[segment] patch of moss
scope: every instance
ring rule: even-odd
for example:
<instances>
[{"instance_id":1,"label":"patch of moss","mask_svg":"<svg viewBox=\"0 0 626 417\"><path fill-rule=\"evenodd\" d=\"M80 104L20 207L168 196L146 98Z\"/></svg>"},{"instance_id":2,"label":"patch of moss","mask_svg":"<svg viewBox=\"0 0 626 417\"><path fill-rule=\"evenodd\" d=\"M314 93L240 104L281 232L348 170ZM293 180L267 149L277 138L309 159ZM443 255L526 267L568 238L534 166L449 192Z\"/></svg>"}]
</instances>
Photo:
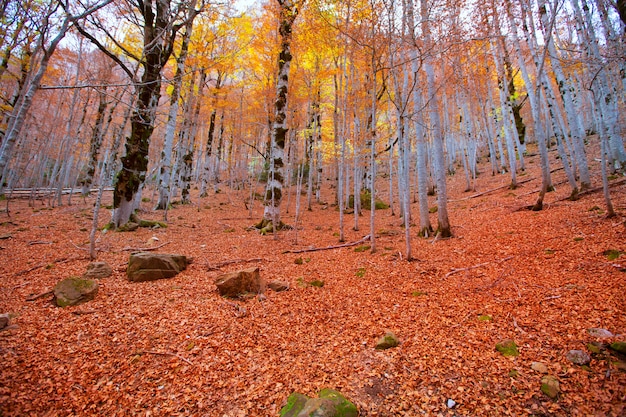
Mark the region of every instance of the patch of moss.
<instances>
[{"instance_id":1,"label":"patch of moss","mask_svg":"<svg viewBox=\"0 0 626 417\"><path fill-rule=\"evenodd\" d=\"M492 317L488 315L480 315L479 317L478 315L478 320L481 321L491 321L492 319Z\"/></svg>"},{"instance_id":2,"label":"patch of moss","mask_svg":"<svg viewBox=\"0 0 626 417\"><path fill-rule=\"evenodd\" d=\"M372 248L371 247L370 245L360 245L362 246L358 246L353 250L356 252L364 252Z\"/></svg>"},{"instance_id":3,"label":"patch of moss","mask_svg":"<svg viewBox=\"0 0 626 417\"><path fill-rule=\"evenodd\" d=\"M611 349L617 352L619 352L623 354L626 354L626 342L618 341L617 342L611 343L609 346Z\"/></svg>"},{"instance_id":4,"label":"patch of moss","mask_svg":"<svg viewBox=\"0 0 626 417\"><path fill-rule=\"evenodd\" d=\"M544 248L544 253L550 255L554 254L556 252L553 249L547 248L545 250Z\"/></svg>"},{"instance_id":5,"label":"patch of moss","mask_svg":"<svg viewBox=\"0 0 626 417\"><path fill-rule=\"evenodd\" d=\"M151 199L147 197L142 197L141 201L146 203L151 201Z\"/></svg>"},{"instance_id":6,"label":"patch of moss","mask_svg":"<svg viewBox=\"0 0 626 417\"><path fill-rule=\"evenodd\" d=\"M607 257L608 260L611 261L618 259L624 252L618 250L612 249L608 249L604 251L603 250L602 254Z\"/></svg>"},{"instance_id":7,"label":"patch of moss","mask_svg":"<svg viewBox=\"0 0 626 417\"><path fill-rule=\"evenodd\" d=\"M311 286L320 288L324 286L324 281L320 280L312 280L314 281L310 281L309 283Z\"/></svg>"},{"instance_id":8,"label":"patch of moss","mask_svg":"<svg viewBox=\"0 0 626 417\"><path fill-rule=\"evenodd\" d=\"M512 378L515 378L519 377L520 374L519 373L516 369L511 369L508 374L508 376Z\"/></svg>"},{"instance_id":9,"label":"patch of moss","mask_svg":"<svg viewBox=\"0 0 626 417\"><path fill-rule=\"evenodd\" d=\"M366 272L366 268L360 267L362 268L358 268L355 274L357 277L362 278L365 276Z\"/></svg>"},{"instance_id":10,"label":"patch of moss","mask_svg":"<svg viewBox=\"0 0 626 417\"><path fill-rule=\"evenodd\" d=\"M573 241L578 242L583 241L584 239L584 237L580 236L576 236L578 237L574 237L573 240Z\"/></svg>"},{"instance_id":11,"label":"patch of moss","mask_svg":"<svg viewBox=\"0 0 626 417\"><path fill-rule=\"evenodd\" d=\"M294 263L298 265L302 265L304 262L302 257L299 257L294 260Z\"/></svg>"},{"instance_id":12,"label":"patch of moss","mask_svg":"<svg viewBox=\"0 0 626 417\"><path fill-rule=\"evenodd\" d=\"M412 297L418 297L422 296L427 295L427 293L422 291L412 291L411 294Z\"/></svg>"},{"instance_id":13,"label":"patch of moss","mask_svg":"<svg viewBox=\"0 0 626 417\"><path fill-rule=\"evenodd\" d=\"M496 350L502 354L507 357L515 357L519 355L519 351L518 351L516 343L510 339L506 339L496 344Z\"/></svg>"},{"instance_id":14,"label":"patch of moss","mask_svg":"<svg viewBox=\"0 0 626 417\"><path fill-rule=\"evenodd\" d=\"M399 345L399 340L395 334L391 332L388 332L380 338L377 342L375 348L375 349L379 350L383 350L391 348L396 347Z\"/></svg>"},{"instance_id":15,"label":"patch of moss","mask_svg":"<svg viewBox=\"0 0 626 417\"><path fill-rule=\"evenodd\" d=\"M167 224L163 222L158 221L144 220L139 220L138 225L139 223L139 227L146 228L152 228L156 227L163 228L167 228Z\"/></svg>"},{"instance_id":16,"label":"patch of moss","mask_svg":"<svg viewBox=\"0 0 626 417\"><path fill-rule=\"evenodd\" d=\"M428 209L429 213L437 213L438 211L438 206L434 206Z\"/></svg>"}]
</instances>

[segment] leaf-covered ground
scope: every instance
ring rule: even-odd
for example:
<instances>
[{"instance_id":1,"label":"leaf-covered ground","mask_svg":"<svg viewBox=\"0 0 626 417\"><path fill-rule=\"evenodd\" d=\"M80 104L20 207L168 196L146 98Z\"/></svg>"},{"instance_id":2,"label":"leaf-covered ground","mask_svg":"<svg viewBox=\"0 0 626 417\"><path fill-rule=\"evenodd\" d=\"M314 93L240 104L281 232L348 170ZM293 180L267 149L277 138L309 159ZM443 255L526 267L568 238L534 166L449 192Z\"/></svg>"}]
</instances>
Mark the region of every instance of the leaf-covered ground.
<instances>
[{"instance_id":1,"label":"leaf-covered ground","mask_svg":"<svg viewBox=\"0 0 626 417\"><path fill-rule=\"evenodd\" d=\"M26 201L10 201L11 218L0 212L0 313L11 313L11 328L0 332L0 415L275 416L291 391L312 395L326 387L340 390L358 406L362 416L487 415L623 416L626 412L626 375L613 352L594 354L588 369L569 363L564 355L571 349L587 350L587 343L626 340L626 254L625 224L626 186L611 188L618 218L606 219L601 192L590 194L577 201L556 201L569 193L560 170L553 175L558 191L548 194L543 212L515 211L519 207L534 202L539 184L536 156L519 180L532 179L514 191L505 188L473 198L466 191L462 171L449 178L452 240L413 238L414 262L404 261L404 237L399 218L386 209L377 213L377 252L361 251L359 246L298 254L283 251L337 245L338 213L333 205L313 203L312 211L304 211L297 229L280 233L277 240L246 229L261 218L262 206L256 201L251 214L244 204L251 191L226 191L168 211L168 228L98 234L99 259L113 265L115 275L101 280L97 298L86 304L62 309L52 306L49 295L30 302L26 298L49 291L62 278L82 274L88 263L86 251L94 199L74 198L73 205L49 209L40 202L29 208ZM129 250L160 245L158 252L184 254L194 258L193 264L176 278L136 284L124 279ZM220 273L258 265L264 278L289 281L291 290L245 301L222 300L212 281ZM540 391L542 374L531 369L532 362L543 362L560 383L560 396L554 401ZM491 176L484 166L476 184L476 193L508 184L508 175ZM354 216L346 216L346 242L358 241L369 232L368 212L363 212L359 231L352 230ZM399 347L378 352L373 346L384 331L393 331L402 341ZM497 341L514 338L521 355L509 359L495 350ZM617 336L606 340L594 339L586 329L605 328ZM142 218L161 219L163 214L149 211L153 203L145 201ZM294 195L285 222L294 224ZM307 285L312 280L324 281L323 288ZM386 199L385 180L381 179L381 198ZM108 211L102 210L102 226L108 219ZM447 399L453 399L457 406L448 409Z\"/></svg>"}]
</instances>

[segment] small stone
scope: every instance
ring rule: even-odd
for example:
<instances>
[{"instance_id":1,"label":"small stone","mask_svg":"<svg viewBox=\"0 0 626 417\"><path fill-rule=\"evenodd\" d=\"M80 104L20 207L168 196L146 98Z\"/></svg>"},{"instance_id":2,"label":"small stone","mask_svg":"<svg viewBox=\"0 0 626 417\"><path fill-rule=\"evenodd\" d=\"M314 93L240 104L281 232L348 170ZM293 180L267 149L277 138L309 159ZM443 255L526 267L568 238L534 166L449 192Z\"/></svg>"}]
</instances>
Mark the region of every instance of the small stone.
<instances>
[{"instance_id":1,"label":"small stone","mask_svg":"<svg viewBox=\"0 0 626 417\"><path fill-rule=\"evenodd\" d=\"M614 336L611 332L605 329L601 328L591 328L587 329L587 331L590 336L600 338L610 338Z\"/></svg>"},{"instance_id":2,"label":"small stone","mask_svg":"<svg viewBox=\"0 0 626 417\"><path fill-rule=\"evenodd\" d=\"M626 342L624 342L618 341L620 342L616 342L612 343L609 345L611 349L617 352L619 352L623 354L626 354Z\"/></svg>"},{"instance_id":3,"label":"small stone","mask_svg":"<svg viewBox=\"0 0 626 417\"><path fill-rule=\"evenodd\" d=\"M570 350L566 355L566 359L575 364L580 366L589 364L591 360L590 355L585 352L581 350Z\"/></svg>"},{"instance_id":4,"label":"small stone","mask_svg":"<svg viewBox=\"0 0 626 417\"><path fill-rule=\"evenodd\" d=\"M275 280L268 282L267 287L276 292L280 292L289 290L290 287L288 282L276 280Z\"/></svg>"},{"instance_id":5,"label":"small stone","mask_svg":"<svg viewBox=\"0 0 626 417\"><path fill-rule=\"evenodd\" d=\"M5 328L9 325L10 319L10 317L8 313L4 313L6 314L0 314L0 330L4 329Z\"/></svg>"},{"instance_id":6,"label":"small stone","mask_svg":"<svg viewBox=\"0 0 626 417\"><path fill-rule=\"evenodd\" d=\"M516 343L512 340L510 339L506 339L496 344L496 350L503 354L505 356L512 356L514 357L519 355L519 351L518 351Z\"/></svg>"},{"instance_id":7,"label":"small stone","mask_svg":"<svg viewBox=\"0 0 626 417\"><path fill-rule=\"evenodd\" d=\"M547 374L548 373L548 369L546 365L544 363L540 362L532 362L531 365L531 369L535 371L543 374Z\"/></svg>"},{"instance_id":8,"label":"small stone","mask_svg":"<svg viewBox=\"0 0 626 417\"><path fill-rule=\"evenodd\" d=\"M399 345L399 340L395 334L391 332L388 332L380 338L377 342L375 346L375 349L379 350L383 350L391 348L396 347Z\"/></svg>"},{"instance_id":9,"label":"small stone","mask_svg":"<svg viewBox=\"0 0 626 417\"><path fill-rule=\"evenodd\" d=\"M456 406L456 402L452 399L447 399L446 406L449 408L454 408Z\"/></svg>"},{"instance_id":10,"label":"small stone","mask_svg":"<svg viewBox=\"0 0 626 417\"><path fill-rule=\"evenodd\" d=\"M542 378L541 385L541 390L544 394L555 400L560 392L560 386L558 381L555 377L550 375L547 375Z\"/></svg>"},{"instance_id":11,"label":"small stone","mask_svg":"<svg viewBox=\"0 0 626 417\"><path fill-rule=\"evenodd\" d=\"M88 279L99 279L108 277L112 275L113 271L110 265L105 262L91 262L87 267L86 271L83 275L83 278Z\"/></svg>"}]
</instances>

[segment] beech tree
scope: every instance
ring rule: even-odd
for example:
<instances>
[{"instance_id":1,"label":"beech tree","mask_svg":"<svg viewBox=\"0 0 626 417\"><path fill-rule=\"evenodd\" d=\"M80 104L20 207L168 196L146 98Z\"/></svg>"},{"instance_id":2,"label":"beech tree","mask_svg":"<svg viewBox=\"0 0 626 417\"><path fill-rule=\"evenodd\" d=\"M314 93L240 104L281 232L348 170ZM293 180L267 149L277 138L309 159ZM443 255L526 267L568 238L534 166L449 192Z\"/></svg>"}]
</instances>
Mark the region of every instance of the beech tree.
<instances>
[{"instance_id":1,"label":"beech tree","mask_svg":"<svg viewBox=\"0 0 626 417\"><path fill-rule=\"evenodd\" d=\"M275 115L271 133L271 141L270 160L265 197L265 205L263 219L256 227L267 232L280 228L282 224L280 208L283 196L283 186L285 182L285 141L288 131L287 120L289 76L292 58L291 47L293 26L301 4L293 0L277 0L279 8L278 12L279 16L278 23L279 30L280 48L278 59L278 67L276 89L276 97L274 105Z\"/></svg>"},{"instance_id":2,"label":"beech tree","mask_svg":"<svg viewBox=\"0 0 626 417\"><path fill-rule=\"evenodd\" d=\"M195 9L197 0L176 1L172 0L127 0L124 4L127 12L138 19L139 30L143 38L139 56L112 36L109 31L98 19L91 19L89 23L106 35L126 57L138 61L143 71L138 81L135 74L122 59L112 52L83 26L78 27L81 34L86 37L119 65L126 73L135 85L136 102L131 117L131 131L126 140L125 154L121 159L122 165L115 178L113 204L114 210L112 222L117 228L129 222L135 208L135 199L145 179L148 165L148 154L151 137L155 127L156 110L161 96L162 71L172 54L178 33L185 26L187 21L194 18L197 13L188 13L188 9Z\"/></svg>"}]
</instances>

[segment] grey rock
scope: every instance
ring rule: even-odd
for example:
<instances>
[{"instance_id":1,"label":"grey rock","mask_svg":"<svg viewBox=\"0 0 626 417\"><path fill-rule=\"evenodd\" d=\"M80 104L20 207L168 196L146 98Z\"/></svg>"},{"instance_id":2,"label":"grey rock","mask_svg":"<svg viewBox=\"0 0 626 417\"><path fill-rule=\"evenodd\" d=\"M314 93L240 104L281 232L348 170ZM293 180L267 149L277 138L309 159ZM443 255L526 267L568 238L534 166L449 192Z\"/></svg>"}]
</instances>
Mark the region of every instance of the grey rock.
<instances>
[{"instance_id":1,"label":"grey rock","mask_svg":"<svg viewBox=\"0 0 626 417\"><path fill-rule=\"evenodd\" d=\"M113 271L111 267L108 263L104 262L91 262L87 267L86 271L83 275L83 278L90 279L99 279L108 277L112 275Z\"/></svg>"},{"instance_id":2,"label":"grey rock","mask_svg":"<svg viewBox=\"0 0 626 417\"><path fill-rule=\"evenodd\" d=\"M571 362L577 365L588 365L591 360L589 354L581 350L570 350L566 355L566 359Z\"/></svg>"},{"instance_id":3,"label":"grey rock","mask_svg":"<svg viewBox=\"0 0 626 417\"><path fill-rule=\"evenodd\" d=\"M591 328L587 329L587 331L590 336L598 338L610 338L614 336L611 332L605 329L601 328Z\"/></svg>"},{"instance_id":4,"label":"grey rock","mask_svg":"<svg viewBox=\"0 0 626 417\"><path fill-rule=\"evenodd\" d=\"M157 254L146 252L135 253L130 255L127 271L127 278L129 281L136 282L150 281L167 278L172 278L184 270L191 261L186 256L177 254Z\"/></svg>"}]
</instances>

